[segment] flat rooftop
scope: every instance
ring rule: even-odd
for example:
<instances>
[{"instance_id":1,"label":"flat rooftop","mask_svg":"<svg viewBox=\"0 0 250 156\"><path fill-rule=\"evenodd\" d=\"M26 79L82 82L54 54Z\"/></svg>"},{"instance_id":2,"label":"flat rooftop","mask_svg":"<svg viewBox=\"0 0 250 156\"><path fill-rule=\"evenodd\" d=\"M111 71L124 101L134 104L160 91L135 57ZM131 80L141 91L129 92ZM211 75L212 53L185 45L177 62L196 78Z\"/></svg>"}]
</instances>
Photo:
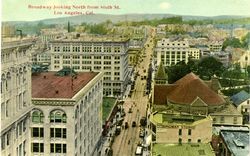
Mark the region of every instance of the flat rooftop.
<instances>
[{"instance_id":1,"label":"flat rooftop","mask_svg":"<svg viewBox=\"0 0 250 156\"><path fill-rule=\"evenodd\" d=\"M249 156L250 149L249 140L250 139L249 134L249 130L222 130L221 133L222 139L223 137L224 142L231 153L235 156Z\"/></svg>"},{"instance_id":2,"label":"flat rooftop","mask_svg":"<svg viewBox=\"0 0 250 156\"><path fill-rule=\"evenodd\" d=\"M210 144L181 144L183 145L175 144L154 144L153 146L153 150L152 155L155 156L215 156L215 155Z\"/></svg>"},{"instance_id":3,"label":"flat rooftop","mask_svg":"<svg viewBox=\"0 0 250 156\"><path fill-rule=\"evenodd\" d=\"M153 114L153 118L152 120L158 124L164 124L162 125L167 124L165 125L172 124L192 124L197 121L208 118L204 116L193 115L179 114L172 114L162 113L158 113L154 115Z\"/></svg>"},{"instance_id":4,"label":"flat rooftop","mask_svg":"<svg viewBox=\"0 0 250 156\"><path fill-rule=\"evenodd\" d=\"M65 76L57 76L56 73L58 72L44 72L46 73L41 73L37 75L32 76L32 98L64 98L66 99L71 98L84 87L99 73L96 72L83 72L77 73L77 77L73 78L69 75Z\"/></svg>"},{"instance_id":5,"label":"flat rooftop","mask_svg":"<svg viewBox=\"0 0 250 156\"><path fill-rule=\"evenodd\" d=\"M61 43L76 42L74 43L83 42L98 42L96 43L102 42L103 44L103 42L107 43L112 42L128 42L129 40L129 38L120 36L101 35L84 35L80 34L80 36L76 37L76 33L75 35L69 34L70 35L66 35L60 38L56 39L50 42L53 43Z\"/></svg>"}]
</instances>

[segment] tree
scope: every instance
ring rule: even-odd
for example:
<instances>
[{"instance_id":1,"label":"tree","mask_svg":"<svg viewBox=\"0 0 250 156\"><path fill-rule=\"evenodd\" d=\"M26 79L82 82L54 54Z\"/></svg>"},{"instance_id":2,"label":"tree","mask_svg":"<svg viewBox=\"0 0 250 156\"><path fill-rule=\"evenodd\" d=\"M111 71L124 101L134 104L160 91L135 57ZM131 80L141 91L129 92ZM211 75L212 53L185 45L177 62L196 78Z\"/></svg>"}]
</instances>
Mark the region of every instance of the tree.
<instances>
[{"instance_id":1,"label":"tree","mask_svg":"<svg viewBox=\"0 0 250 156\"><path fill-rule=\"evenodd\" d=\"M191 72L190 68L189 67L184 61L180 61L182 62L179 62L175 65L172 66L167 69L168 77L168 81L169 83L173 83L183 77L187 74Z\"/></svg>"},{"instance_id":2,"label":"tree","mask_svg":"<svg viewBox=\"0 0 250 156\"><path fill-rule=\"evenodd\" d=\"M198 70L197 72L200 77L200 78L205 79L212 79L210 78L214 75L219 76L221 76L221 72L222 73L224 68L222 63L220 61L213 57L206 57L202 59L201 59L198 64Z\"/></svg>"},{"instance_id":3,"label":"tree","mask_svg":"<svg viewBox=\"0 0 250 156\"><path fill-rule=\"evenodd\" d=\"M242 48L243 46L239 39L238 39L234 37L232 38L227 38L223 43L222 50L224 50L228 47L226 46L230 46L234 48Z\"/></svg>"},{"instance_id":4,"label":"tree","mask_svg":"<svg viewBox=\"0 0 250 156\"><path fill-rule=\"evenodd\" d=\"M242 44L243 48L247 49L250 43L250 33L249 32L243 37L242 37L241 41L242 39Z\"/></svg>"},{"instance_id":5,"label":"tree","mask_svg":"<svg viewBox=\"0 0 250 156\"><path fill-rule=\"evenodd\" d=\"M249 79L250 77L250 65L249 66L248 65L246 69L247 71Z\"/></svg>"}]
</instances>

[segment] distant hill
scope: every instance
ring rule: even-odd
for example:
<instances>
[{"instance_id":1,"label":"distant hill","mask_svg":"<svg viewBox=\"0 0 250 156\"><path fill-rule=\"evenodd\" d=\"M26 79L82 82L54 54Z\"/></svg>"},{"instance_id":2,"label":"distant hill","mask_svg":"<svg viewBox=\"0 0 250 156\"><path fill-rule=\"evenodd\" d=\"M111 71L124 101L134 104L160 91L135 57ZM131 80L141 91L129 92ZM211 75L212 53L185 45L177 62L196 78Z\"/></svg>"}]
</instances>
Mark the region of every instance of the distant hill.
<instances>
[{"instance_id":1,"label":"distant hill","mask_svg":"<svg viewBox=\"0 0 250 156\"><path fill-rule=\"evenodd\" d=\"M167 18L179 16L180 18L180 15L168 14L130 14L118 15L100 14L96 14L94 15L85 15L73 16L47 19L35 21L12 21L7 23L15 25L17 30L18 29L23 30L24 35L25 34L39 34L40 30L44 28L47 28L54 27L54 25L62 25L67 26L68 21L72 24L70 25L75 25L83 23L91 24L98 23L96 24L101 23L110 20L114 23L128 21L138 22L148 20L154 21L156 20L160 20L163 18ZM219 26L220 27L231 27L231 24L240 25L245 25L246 28L250 28L250 17L240 16L216 16L212 17L200 16L188 16L184 15L186 16L181 16L184 23L205 24L215 24Z\"/></svg>"},{"instance_id":2,"label":"distant hill","mask_svg":"<svg viewBox=\"0 0 250 156\"><path fill-rule=\"evenodd\" d=\"M157 19L166 18L176 16L182 16L184 21L189 20L205 20L209 19L213 20L224 19L235 19L244 18L244 16L216 16L212 17L200 16L189 16L183 15L185 16L180 15L168 14L129 14L119 15L101 14L97 14L93 15L82 15L65 17L57 18L46 19L37 21L26 22L24 21L15 21L9 22L7 23L19 24L23 23L36 24L41 21L45 24L64 24L68 22L69 20L72 24L89 23L99 23L103 22L107 20L111 20L114 23L121 21L139 21Z\"/></svg>"}]
</instances>

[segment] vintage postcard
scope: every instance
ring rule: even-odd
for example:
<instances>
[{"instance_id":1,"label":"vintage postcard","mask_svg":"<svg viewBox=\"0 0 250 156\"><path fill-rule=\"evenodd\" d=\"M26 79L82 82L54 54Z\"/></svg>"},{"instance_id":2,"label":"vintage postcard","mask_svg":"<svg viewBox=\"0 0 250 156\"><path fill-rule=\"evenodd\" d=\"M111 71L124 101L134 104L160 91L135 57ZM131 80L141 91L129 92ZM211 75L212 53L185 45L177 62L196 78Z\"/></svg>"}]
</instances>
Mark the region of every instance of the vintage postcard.
<instances>
[{"instance_id":1,"label":"vintage postcard","mask_svg":"<svg viewBox=\"0 0 250 156\"><path fill-rule=\"evenodd\" d=\"M68 0L2 0L1 5L1 140L1 156L7 156L157 156L250 156L250 150L249 138L250 86L250 0Z\"/></svg>"}]
</instances>

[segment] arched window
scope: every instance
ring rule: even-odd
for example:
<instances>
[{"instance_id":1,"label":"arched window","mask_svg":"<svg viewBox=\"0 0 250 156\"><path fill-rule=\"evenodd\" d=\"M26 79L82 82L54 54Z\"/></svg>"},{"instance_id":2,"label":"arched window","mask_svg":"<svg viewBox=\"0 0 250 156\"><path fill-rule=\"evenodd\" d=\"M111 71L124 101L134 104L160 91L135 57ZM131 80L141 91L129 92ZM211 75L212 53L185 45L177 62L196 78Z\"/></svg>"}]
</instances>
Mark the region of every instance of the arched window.
<instances>
[{"instance_id":1,"label":"arched window","mask_svg":"<svg viewBox=\"0 0 250 156\"><path fill-rule=\"evenodd\" d=\"M22 82L21 82L23 75L23 71L21 67L19 70L18 83L20 85L22 85Z\"/></svg>"},{"instance_id":2,"label":"arched window","mask_svg":"<svg viewBox=\"0 0 250 156\"><path fill-rule=\"evenodd\" d=\"M35 123L43 123L44 119L44 115L42 111L39 110L35 110L32 114L32 122Z\"/></svg>"},{"instance_id":3,"label":"arched window","mask_svg":"<svg viewBox=\"0 0 250 156\"><path fill-rule=\"evenodd\" d=\"M27 70L25 66L23 69L23 83L27 82L26 81L26 75L27 77L26 73L27 75Z\"/></svg>"},{"instance_id":4,"label":"arched window","mask_svg":"<svg viewBox=\"0 0 250 156\"><path fill-rule=\"evenodd\" d=\"M80 113L84 112L83 111L83 100L81 100L80 109Z\"/></svg>"},{"instance_id":5,"label":"arched window","mask_svg":"<svg viewBox=\"0 0 250 156\"><path fill-rule=\"evenodd\" d=\"M50 122L53 123L66 123L67 119L66 113L60 110L55 110L51 112L50 115Z\"/></svg>"},{"instance_id":6,"label":"arched window","mask_svg":"<svg viewBox=\"0 0 250 156\"><path fill-rule=\"evenodd\" d=\"M4 87L5 79L5 75L3 73L1 76L1 93L5 92L4 91Z\"/></svg>"},{"instance_id":7,"label":"arched window","mask_svg":"<svg viewBox=\"0 0 250 156\"><path fill-rule=\"evenodd\" d=\"M79 107L77 106L75 110L75 118L76 120L79 116Z\"/></svg>"},{"instance_id":8,"label":"arched window","mask_svg":"<svg viewBox=\"0 0 250 156\"><path fill-rule=\"evenodd\" d=\"M9 72L7 74L7 78L5 84L7 92L8 91L10 90L11 80L11 76Z\"/></svg>"}]
</instances>

